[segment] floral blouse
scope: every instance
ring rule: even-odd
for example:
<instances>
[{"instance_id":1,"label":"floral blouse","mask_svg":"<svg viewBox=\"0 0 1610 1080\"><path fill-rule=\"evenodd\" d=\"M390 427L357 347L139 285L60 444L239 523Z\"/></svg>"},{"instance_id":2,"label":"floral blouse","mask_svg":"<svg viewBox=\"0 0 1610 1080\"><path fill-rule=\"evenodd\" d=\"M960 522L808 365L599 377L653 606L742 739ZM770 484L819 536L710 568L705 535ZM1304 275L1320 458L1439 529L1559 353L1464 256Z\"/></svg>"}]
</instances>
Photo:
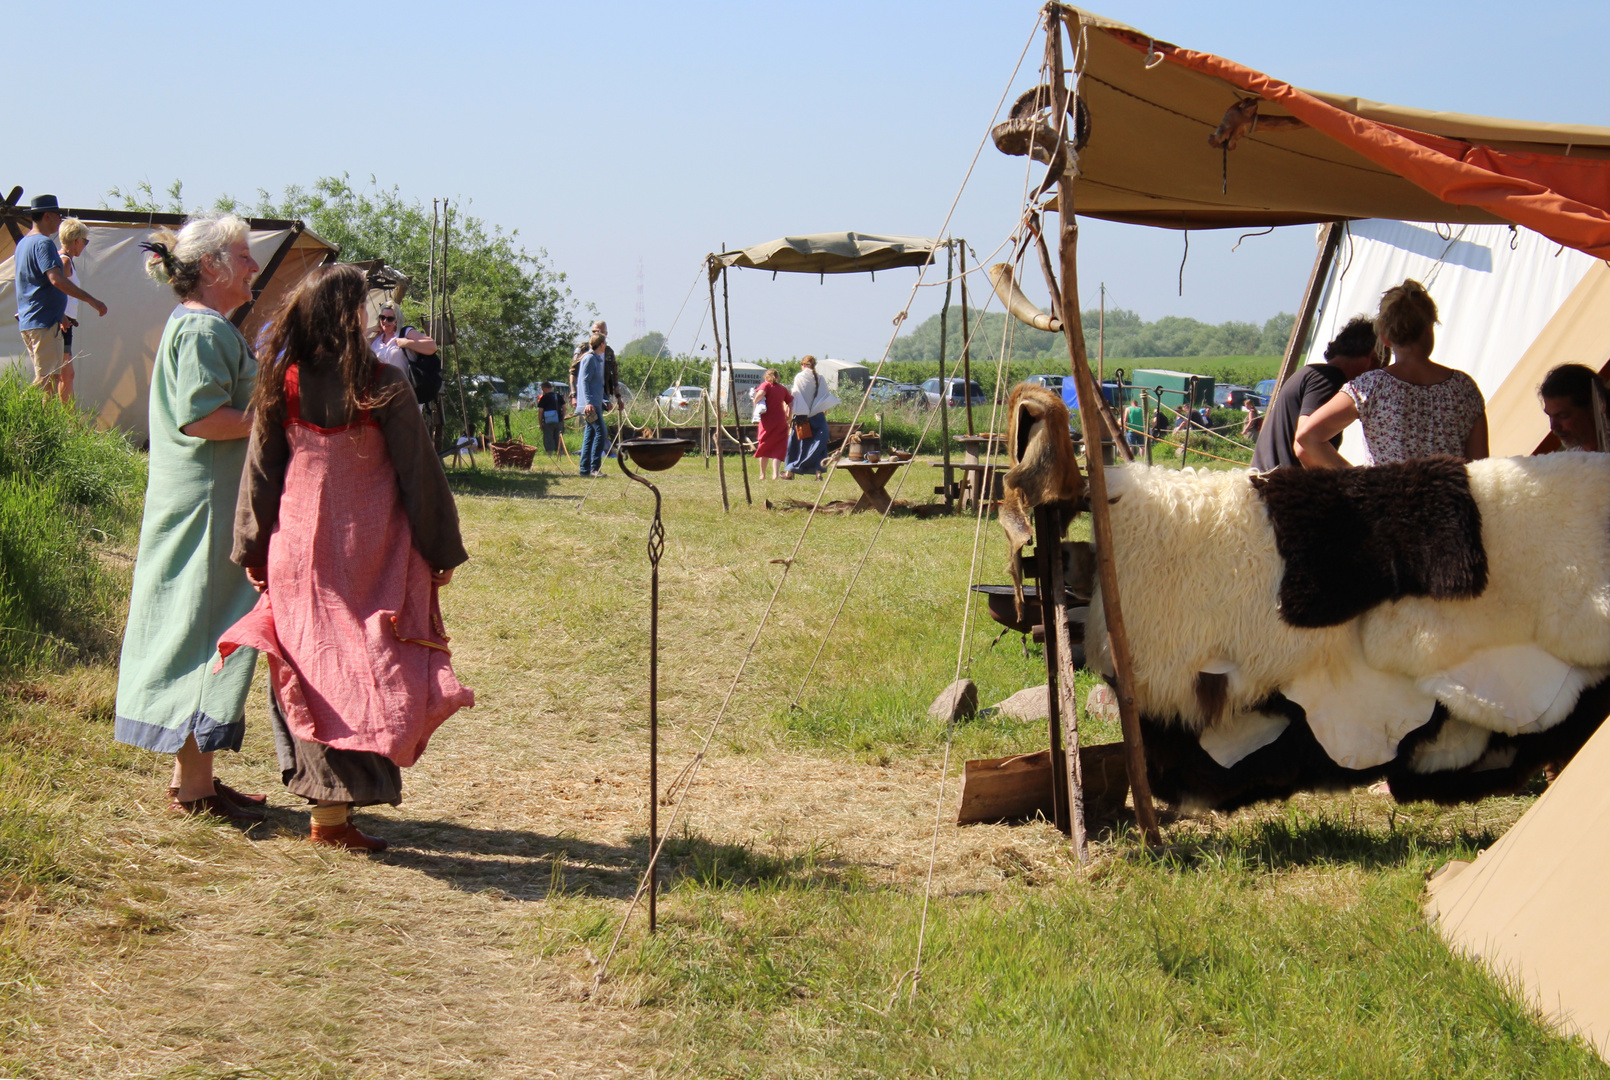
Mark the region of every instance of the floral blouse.
<instances>
[{"instance_id":1,"label":"floral blouse","mask_svg":"<svg viewBox=\"0 0 1610 1080\"><path fill-rule=\"evenodd\" d=\"M1436 455L1465 456L1467 438L1486 410L1483 395L1472 377L1459 370L1442 382L1425 386L1408 383L1391 374L1388 368L1365 372L1345 385L1345 390L1355 402L1365 436L1369 464L1385 464Z\"/></svg>"}]
</instances>

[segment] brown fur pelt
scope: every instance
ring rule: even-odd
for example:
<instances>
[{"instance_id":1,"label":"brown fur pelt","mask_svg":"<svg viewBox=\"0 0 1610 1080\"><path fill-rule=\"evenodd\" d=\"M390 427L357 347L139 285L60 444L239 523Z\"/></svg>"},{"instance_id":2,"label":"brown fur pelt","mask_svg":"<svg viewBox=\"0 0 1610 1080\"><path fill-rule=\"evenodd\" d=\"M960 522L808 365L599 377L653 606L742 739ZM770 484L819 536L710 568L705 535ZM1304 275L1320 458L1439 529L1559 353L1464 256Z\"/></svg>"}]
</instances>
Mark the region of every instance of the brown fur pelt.
<instances>
[{"instance_id":1,"label":"brown fur pelt","mask_svg":"<svg viewBox=\"0 0 1610 1080\"><path fill-rule=\"evenodd\" d=\"M1307 125L1295 117L1259 116L1260 98L1246 98L1227 109L1219 126L1207 139L1210 147L1234 150L1242 138L1260 129L1266 132L1293 130Z\"/></svg>"},{"instance_id":2,"label":"brown fur pelt","mask_svg":"<svg viewBox=\"0 0 1610 1080\"><path fill-rule=\"evenodd\" d=\"M999 518L1007 536L1010 552L1009 563L1020 613L1022 606L1020 550L1033 539L1033 511L1040 506L1057 505L1064 509L1064 527L1085 494L1085 482L1077 462L1070 433L1068 409L1059 395L1041 386L1025 383L1015 386L1008 402L1008 458L1011 466L1003 477L1003 497Z\"/></svg>"}]
</instances>

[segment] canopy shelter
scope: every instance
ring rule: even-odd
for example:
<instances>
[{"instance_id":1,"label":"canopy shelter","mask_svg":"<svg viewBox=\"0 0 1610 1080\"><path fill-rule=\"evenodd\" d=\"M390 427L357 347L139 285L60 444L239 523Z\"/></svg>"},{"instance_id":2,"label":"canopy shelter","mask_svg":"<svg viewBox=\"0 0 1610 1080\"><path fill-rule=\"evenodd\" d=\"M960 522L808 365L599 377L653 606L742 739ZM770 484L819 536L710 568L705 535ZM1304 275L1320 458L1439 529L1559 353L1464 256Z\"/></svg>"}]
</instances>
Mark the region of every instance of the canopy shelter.
<instances>
[{"instance_id":1,"label":"canopy shelter","mask_svg":"<svg viewBox=\"0 0 1610 1080\"><path fill-rule=\"evenodd\" d=\"M869 234L850 231L786 237L734 251L711 255L709 266L712 278L727 266L796 273L858 273L930 264L942 242L926 238Z\"/></svg>"},{"instance_id":2,"label":"canopy shelter","mask_svg":"<svg viewBox=\"0 0 1610 1080\"><path fill-rule=\"evenodd\" d=\"M933 263L937 249L951 249L958 241L849 231L788 236L737 250L708 254L706 262L715 335L716 355L711 380L718 420L730 403L735 424L741 422L733 373L726 271L733 267L794 273L835 274L869 272L904 267L923 267ZM746 499L752 502L740 428L738 436ZM717 455L724 509L727 504L724 459ZM722 290L721 320L717 321L715 286L719 279ZM723 325L727 331L727 361L724 367L721 335ZM945 450L948 482L948 436ZM947 284L946 303L948 308L949 288Z\"/></svg>"},{"instance_id":3,"label":"canopy shelter","mask_svg":"<svg viewBox=\"0 0 1610 1080\"><path fill-rule=\"evenodd\" d=\"M74 337L77 403L104 427L116 427L143 441L147 431L148 392L154 355L168 317L176 302L172 291L153 282L143 271L147 255L139 246L155 227L178 228L186 220L182 215L68 208L63 215L80 218L89 228L89 241L76 266L84 288L109 306L109 314L101 319L84 305ZM250 340L290 290L315 267L335 260L339 249L310 231L301 221L248 218L250 251L262 268L253 284L254 300L232 316ZM16 243L30 225L25 214L10 211L0 229L0 313L0 368L27 367L26 354L16 322L8 314L16 310L13 257Z\"/></svg>"}]
</instances>

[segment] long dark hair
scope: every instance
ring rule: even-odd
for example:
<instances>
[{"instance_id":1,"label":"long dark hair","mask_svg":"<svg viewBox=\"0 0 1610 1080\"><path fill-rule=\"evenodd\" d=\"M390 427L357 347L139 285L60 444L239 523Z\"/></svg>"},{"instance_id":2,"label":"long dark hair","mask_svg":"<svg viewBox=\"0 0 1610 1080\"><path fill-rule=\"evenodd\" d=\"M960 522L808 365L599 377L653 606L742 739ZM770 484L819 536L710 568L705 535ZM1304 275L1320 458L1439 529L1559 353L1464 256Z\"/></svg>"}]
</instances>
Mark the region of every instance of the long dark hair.
<instances>
[{"instance_id":1,"label":"long dark hair","mask_svg":"<svg viewBox=\"0 0 1610 1080\"><path fill-rule=\"evenodd\" d=\"M298 364L310 370L338 370L341 376L348 421L360 410L386 404L401 390L398 386L377 398L373 385L376 360L368 346L358 315L367 297L366 275L355 266L339 264L315 269L292 290L260 340L258 351L262 360L252 402L260 419L277 412L285 401L285 375L291 365Z\"/></svg>"}]
</instances>

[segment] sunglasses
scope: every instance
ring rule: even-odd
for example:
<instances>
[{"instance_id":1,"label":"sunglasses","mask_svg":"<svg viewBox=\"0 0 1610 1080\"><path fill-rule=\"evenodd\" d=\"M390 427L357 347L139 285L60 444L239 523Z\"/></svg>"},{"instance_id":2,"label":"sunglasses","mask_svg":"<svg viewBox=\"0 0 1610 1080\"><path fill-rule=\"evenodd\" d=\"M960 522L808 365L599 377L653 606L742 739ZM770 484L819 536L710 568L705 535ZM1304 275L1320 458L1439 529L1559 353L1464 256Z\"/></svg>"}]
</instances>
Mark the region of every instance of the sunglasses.
<instances>
[{"instance_id":1,"label":"sunglasses","mask_svg":"<svg viewBox=\"0 0 1610 1080\"><path fill-rule=\"evenodd\" d=\"M381 315L377 321L384 323L395 323L396 320L394 316Z\"/></svg>"}]
</instances>

